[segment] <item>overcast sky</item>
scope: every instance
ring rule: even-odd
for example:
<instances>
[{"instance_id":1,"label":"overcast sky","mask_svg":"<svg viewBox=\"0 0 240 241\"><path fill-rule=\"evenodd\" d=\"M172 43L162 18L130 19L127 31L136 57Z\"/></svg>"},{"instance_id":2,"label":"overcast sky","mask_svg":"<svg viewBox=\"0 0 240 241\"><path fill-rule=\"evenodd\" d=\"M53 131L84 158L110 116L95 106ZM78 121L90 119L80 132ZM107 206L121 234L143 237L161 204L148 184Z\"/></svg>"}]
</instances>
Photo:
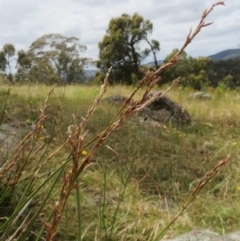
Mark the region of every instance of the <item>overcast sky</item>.
<instances>
[{"instance_id":1,"label":"overcast sky","mask_svg":"<svg viewBox=\"0 0 240 241\"><path fill-rule=\"evenodd\" d=\"M175 48L180 48L185 40L190 28L196 26L204 9L209 7L217 1L211 0L109 0L0 0L0 27L1 31L0 44L0 49L6 43L10 43L14 44L17 50L24 49L26 51L33 41L45 34L54 33L58 33L68 37L73 36L78 37L81 43L87 46L87 50L84 55L93 59L98 59L98 44L102 39L105 33L111 18L121 16L122 12L132 15L136 12L153 23L153 32L151 38L156 39L160 42L161 50L158 55L158 59L163 59ZM240 0L225 0L225 6L217 6L207 19L210 22L214 21L214 24L204 29L196 38L186 50L187 54L195 57L202 56L207 56L218 52L227 49L237 48L240 43Z\"/></svg>"}]
</instances>

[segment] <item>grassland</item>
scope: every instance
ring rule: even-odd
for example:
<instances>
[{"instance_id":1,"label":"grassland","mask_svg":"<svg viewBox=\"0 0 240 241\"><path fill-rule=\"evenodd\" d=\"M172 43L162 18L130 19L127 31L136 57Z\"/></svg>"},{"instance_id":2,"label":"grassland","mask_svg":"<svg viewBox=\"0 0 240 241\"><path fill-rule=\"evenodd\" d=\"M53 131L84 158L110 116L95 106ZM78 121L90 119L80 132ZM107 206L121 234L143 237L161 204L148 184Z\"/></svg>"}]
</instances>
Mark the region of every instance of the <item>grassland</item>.
<instances>
[{"instance_id":1,"label":"grassland","mask_svg":"<svg viewBox=\"0 0 240 241\"><path fill-rule=\"evenodd\" d=\"M163 123L156 127L140 124L136 116L129 118L124 125L117 129L97 151L93 157L92 163L80 176L77 198L74 190L69 198L58 228L57 240L76 240L79 232L82 240L154 240L157 234L163 229L182 207L201 178L222 159L230 154L230 162L224 167L220 171L198 195L194 201L189 207L168 230L165 234L165 238L174 236L196 228L209 228L222 234L239 229L239 219L240 213L238 203L240 192L239 136L240 128L240 108L239 104L240 94L236 91L207 90L214 98L207 101L187 98L192 90L175 87L167 95L188 110L193 120L192 126L178 126L168 123ZM22 215L14 222L10 226L13 231L22 223L26 224L33 213L37 213L40 205L44 202L44 207L34 220L26 235L31 240L36 240L36 236L51 218L51 212L57 201L61 187L64 182L64 175L70 168L71 164L67 161L71 150L70 146L66 145L48 161L48 156L66 141L68 127L79 123L85 116L99 92L99 86L67 86L55 88L48 101L46 111L47 115L41 127L30 143L25 145L20 158L14 157L14 150L9 146L9 151L0 157L1 165L13 158L21 163L14 163L15 168L1 176L0 190L4 198L0 206L1 210L1 234L4 230L4 222L16 209L24 198L30 195L44 183L44 187L34 194L30 204L25 207ZM37 122L50 88L45 86L13 86L8 95L8 86L3 85L0 92L1 123L8 123L22 130L23 137L30 131L33 125ZM120 104L101 102L86 127L87 133L84 140L87 142L103 131L119 109ZM128 96L134 87L113 86L108 88L106 96L117 94ZM11 191L4 195L6 189L21 168L20 175ZM55 172L59 177L46 180ZM39 235L39 240L44 240L44 232ZM84 150L89 152L89 145ZM135 98L141 95L141 91ZM26 161L26 165L20 165ZM80 218L81 222L76 221Z\"/></svg>"}]
</instances>

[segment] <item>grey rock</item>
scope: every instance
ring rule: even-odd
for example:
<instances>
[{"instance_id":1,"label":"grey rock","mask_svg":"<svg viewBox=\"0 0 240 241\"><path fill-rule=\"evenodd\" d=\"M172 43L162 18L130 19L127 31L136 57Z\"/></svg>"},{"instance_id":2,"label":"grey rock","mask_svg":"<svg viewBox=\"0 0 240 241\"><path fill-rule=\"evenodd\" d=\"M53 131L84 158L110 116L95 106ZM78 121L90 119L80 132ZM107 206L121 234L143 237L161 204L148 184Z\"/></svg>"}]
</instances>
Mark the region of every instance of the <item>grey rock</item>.
<instances>
[{"instance_id":1,"label":"grey rock","mask_svg":"<svg viewBox=\"0 0 240 241\"><path fill-rule=\"evenodd\" d=\"M16 148L20 141L22 137L22 135L21 128L15 127L14 125L7 123L0 125L0 152L1 156L6 156L8 152L9 152Z\"/></svg>"},{"instance_id":2,"label":"grey rock","mask_svg":"<svg viewBox=\"0 0 240 241\"><path fill-rule=\"evenodd\" d=\"M225 239L230 241L231 240L235 240L233 241L237 240L235 241L240 241L240 231L235 231L237 232L233 232L224 236Z\"/></svg>"},{"instance_id":3,"label":"grey rock","mask_svg":"<svg viewBox=\"0 0 240 241\"><path fill-rule=\"evenodd\" d=\"M146 125L156 127L160 127L160 123L151 119L142 117L139 117L139 123L142 125Z\"/></svg>"},{"instance_id":4,"label":"grey rock","mask_svg":"<svg viewBox=\"0 0 240 241\"><path fill-rule=\"evenodd\" d=\"M153 112L150 118L151 118L157 121L161 121L163 120L169 122L171 122L177 124L189 124L192 122L191 118L189 114L183 107L166 96L162 96L157 99L147 107ZM147 96L147 98L151 98L154 94L155 93L152 93Z\"/></svg>"},{"instance_id":5,"label":"grey rock","mask_svg":"<svg viewBox=\"0 0 240 241\"><path fill-rule=\"evenodd\" d=\"M196 92L189 95L188 98L197 99L211 100L212 98L213 97L209 94L204 92L198 91L200 92Z\"/></svg>"},{"instance_id":6,"label":"grey rock","mask_svg":"<svg viewBox=\"0 0 240 241\"><path fill-rule=\"evenodd\" d=\"M215 232L213 232L209 230L196 230L185 234L173 239L165 240L161 240L164 241L240 241L240 231L238 231L225 235L222 236Z\"/></svg>"},{"instance_id":7,"label":"grey rock","mask_svg":"<svg viewBox=\"0 0 240 241\"><path fill-rule=\"evenodd\" d=\"M151 110L150 108L146 107L142 109L139 113L140 116L145 117L151 120L157 121L158 122L169 121L169 120L171 116L171 112L169 112L169 111L165 109L155 110Z\"/></svg>"},{"instance_id":8,"label":"grey rock","mask_svg":"<svg viewBox=\"0 0 240 241\"><path fill-rule=\"evenodd\" d=\"M111 102L115 103L113 102L118 103L122 103L126 101L128 99L126 97L119 95L111 95L111 96L104 98L103 101Z\"/></svg>"},{"instance_id":9,"label":"grey rock","mask_svg":"<svg viewBox=\"0 0 240 241\"><path fill-rule=\"evenodd\" d=\"M166 96L162 96L156 100L148 106L139 111L138 115L149 120L151 120L159 122L169 122L179 124L187 124L191 123L191 118L189 114L183 107ZM111 95L103 100L112 103L124 103L127 99L126 97L119 95ZM154 93L154 92L145 97L148 99L151 98ZM142 122L141 119L140 122Z\"/></svg>"},{"instance_id":10,"label":"grey rock","mask_svg":"<svg viewBox=\"0 0 240 241\"><path fill-rule=\"evenodd\" d=\"M31 122L30 123L22 122L11 122L9 123L2 123L0 126L0 169L5 162L14 152L22 140L24 136L35 128L35 124ZM42 129L41 130L41 136L45 138L45 139L48 138L48 134L46 129L44 128ZM37 149L37 144L36 147Z\"/></svg>"}]
</instances>

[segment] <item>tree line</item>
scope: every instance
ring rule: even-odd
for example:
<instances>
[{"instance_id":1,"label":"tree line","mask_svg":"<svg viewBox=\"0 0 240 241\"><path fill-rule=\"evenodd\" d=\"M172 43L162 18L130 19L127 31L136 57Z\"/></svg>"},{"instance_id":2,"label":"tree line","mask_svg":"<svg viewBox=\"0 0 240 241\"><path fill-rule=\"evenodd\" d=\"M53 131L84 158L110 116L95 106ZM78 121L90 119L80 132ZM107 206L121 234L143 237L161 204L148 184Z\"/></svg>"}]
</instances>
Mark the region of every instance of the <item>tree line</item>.
<instances>
[{"instance_id":1,"label":"tree line","mask_svg":"<svg viewBox=\"0 0 240 241\"><path fill-rule=\"evenodd\" d=\"M149 20L145 20L140 14L136 13L131 16L123 13L120 17L112 18L109 23L106 33L98 44L99 52L99 57L96 62L84 56L87 47L81 44L78 38L74 37L68 37L57 34L47 34L35 40L30 46L28 50L20 50L17 52L14 45L9 43L4 45L0 53L0 74L11 83L19 82L34 82L48 84L65 84L80 83L86 81L85 70L88 65L95 65L98 69L93 79L94 83L101 83L105 76L106 71L112 66L112 71L110 81L112 83L134 84L138 81L149 66L143 65L144 61L152 55L153 65L151 68L155 69L159 67L157 56L158 51L160 51L160 44L158 40L151 39L151 35L153 30L153 25ZM173 67L168 69L161 75L162 79L161 83L165 83L171 81L180 76L182 86L190 86L195 89L199 90L209 85L215 87L222 84L232 88L240 85L240 71L239 73L240 62L239 58L228 60L213 62L210 58L204 57L195 58L188 56L185 51L178 63ZM175 49L163 60L165 64L179 50Z\"/></svg>"},{"instance_id":2,"label":"tree line","mask_svg":"<svg viewBox=\"0 0 240 241\"><path fill-rule=\"evenodd\" d=\"M201 57L195 58L188 56L186 52L183 52L182 56L176 65L168 69L161 74L162 80L162 84L173 80L180 76L181 78L181 86L189 86L196 90L200 90L205 87L210 86L215 88L219 86L219 85L224 86L227 88L234 88L240 86L240 58L236 58L225 60L214 61L207 57ZM168 60L174 56L178 49L175 49L165 58L164 63L168 62Z\"/></svg>"},{"instance_id":3,"label":"tree line","mask_svg":"<svg viewBox=\"0 0 240 241\"><path fill-rule=\"evenodd\" d=\"M28 51L21 50L16 53L15 48L13 44L5 44L0 54L0 71L12 84L14 80L17 82L35 82L47 84L62 83L66 83L70 84L81 80L83 76L83 70L90 60L80 56L86 50L86 46L80 44L78 38L74 37L66 37L59 34L48 34L39 38L33 42ZM14 58L16 58L16 67L17 71L13 75L14 63Z\"/></svg>"}]
</instances>

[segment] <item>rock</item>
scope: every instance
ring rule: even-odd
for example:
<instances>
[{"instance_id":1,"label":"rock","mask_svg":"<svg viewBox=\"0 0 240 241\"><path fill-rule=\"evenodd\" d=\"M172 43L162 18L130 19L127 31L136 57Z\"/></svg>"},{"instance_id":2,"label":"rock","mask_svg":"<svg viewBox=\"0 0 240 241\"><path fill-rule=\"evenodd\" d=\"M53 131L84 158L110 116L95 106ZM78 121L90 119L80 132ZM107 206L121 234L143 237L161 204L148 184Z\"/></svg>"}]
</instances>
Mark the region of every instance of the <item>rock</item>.
<instances>
[{"instance_id":1,"label":"rock","mask_svg":"<svg viewBox=\"0 0 240 241\"><path fill-rule=\"evenodd\" d=\"M139 117L139 122L141 125L145 124L143 125L148 125L154 127L160 127L160 123L151 119L142 117Z\"/></svg>"},{"instance_id":2,"label":"rock","mask_svg":"<svg viewBox=\"0 0 240 241\"><path fill-rule=\"evenodd\" d=\"M213 232L209 230L196 230L185 234L173 239L165 240L161 240L164 241L240 241L240 231L238 231L222 236L217 233Z\"/></svg>"},{"instance_id":3,"label":"rock","mask_svg":"<svg viewBox=\"0 0 240 241\"><path fill-rule=\"evenodd\" d=\"M164 96L159 98L152 103L147 107L144 108L137 114L146 120L148 119L148 120L160 122L170 122L178 124L187 124L191 123L191 118L188 112L180 105L173 101L168 97ZM116 103L122 103L127 100L127 98L123 96L119 95L113 95L104 99L104 101L106 101ZM155 93L152 93L147 96L147 98L151 98L151 96ZM140 123L142 123L143 122L141 118Z\"/></svg>"},{"instance_id":4,"label":"rock","mask_svg":"<svg viewBox=\"0 0 240 241\"><path fill-rule=\"evenodd\" d=\"M197 92L190 94L188 97L188 98L197 99L211 100L212 98L213 97L209 94L204 92Z\"/></svg>"},{"instance_id":5,"label":"rock","mask_svg":"<svg viewBox=\"0 0 240 241\"><path fill-rule=\"evenodd\" d=\"M11 122L9 123L2 123L0 126L0 168L5 162L14 152L15 150L21 142L25 135L31 131L35 128L35 124L31 122ZM46 129L42 128L40 133L39 140L42 141L48 138L48 134Z\"/></svg>"},{"instance_id":6,"label":"rock","mask_svg":"<svg viewBox=\"0 0 240 241\"><path fill-rule=\"evenodd\" d=\"M235 240L233 241L237 240L235 241L239 240L238 241L240 240L240 231L235 231L237 232L233 232L222 237L226 238L225 239L230 241L231 240Z\"/></svg>"},{"instance_id":7,"label":"rock","mask_svg":"<svg viewBox=\"0 0 240 241\"><path fill-rule=\"evenodd\" d=\"M13 125L12 125L8 123L4 124L1 124L0 127L0 155L3 156L7 156L9 152L13 151L17 146L22 138L22 133L21 128L18 128ZM0 163L1 166L3 164L1 163Z\"/></svg>"},{"instance_id":8,"label":"rock","mask_svg":"<svg viewBox=\"0 0 240 241\"><path fill-rule=\"evenodd\" d=\"M213 143L215 142L209 141L205 141L203 144L198 150L200 154L210 154L217 148L215 144Z\"/></svg>"},{"instance_id":9,"label":"rock","mask_svg":"<svg viewBox=\"0 0 240 241\"><path fill-rule=\"evenodd\" d=\"M171 112L167 111L169 110L164 109L156 110L152 110L148 107L146 107L142 109L139 113L140 116L143 116L149 119L159 122L164 122L162 121L166 122L169 121L169 120L171 116Z\"/></svg>"},{"instance_id":10,"label":"rock","mask_svg":"<svg viewBox=\"0 0 240 241\"><path fill-rule=\"evenodd\" d=\"M187 124L191 123L191 118L189 114L183 107L166 96L163 96L157 99L147 107L146 108L150 109L147 111L151 114L147 114L146 110L145 110L139 114L141 115L144 113L148 117L156 121L164 121L171 122L177 124ZM147 96L147 98L152 98L150 97L154 95L154 93L152 93Z\"/></svg>"},{"instance_id":11,"label":"rock","mask_svg":"<svg viewBox=\"0 0 240 241\"><path fill-rule=\"evenodd\" d=\"M113 95L108 97L107 97L103 99L103 101L114 102L118 103L122 103L127 100L127 98L123 96L119 95Z\"/></svg>"}]
</instances>

